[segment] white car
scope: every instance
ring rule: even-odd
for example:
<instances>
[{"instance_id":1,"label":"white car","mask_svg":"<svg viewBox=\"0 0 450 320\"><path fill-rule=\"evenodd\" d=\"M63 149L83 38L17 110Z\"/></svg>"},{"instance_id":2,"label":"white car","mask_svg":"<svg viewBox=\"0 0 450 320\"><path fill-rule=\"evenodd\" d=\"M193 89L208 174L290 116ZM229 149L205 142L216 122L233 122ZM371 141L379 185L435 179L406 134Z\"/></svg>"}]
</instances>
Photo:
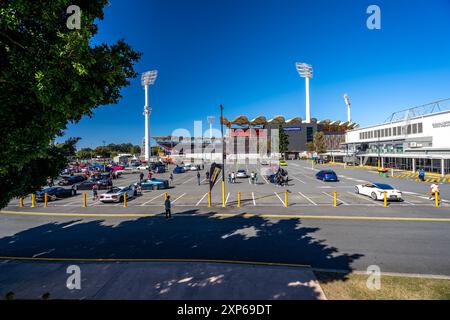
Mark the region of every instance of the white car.
<instances>
[{"instance_id":1,"label":"white car","mask_svg":"<svg viewBox=\"0 0 450 320\"><path fill-rule=\"evenodd\" d=\"M135 197L136 189L134 185L131 185L127 187L113 187L112 189L105 193L100 195L100 201L104 203L107 202L116 202L118 203L124 201L124 196L125 192L127 195L127 199L129 199Z\"/></svg>"},{"instance_id":2,"label":"white car","mask_svg":"<svg viewBox=\"0 0 450 320\"><path fill-rule=\"evenodd\" d=\"M149 166L147 165L141 165L136 168L138 170L148 170L149 168Z\"/></svg>"},{"instance_id":3,"label":"white car","mask_svg":"<svg viewBox=\"0 0 450 320\"><path fill-rule=\"evenodd\" d=\"M198 171L199 169L199 167L194 165L191 165L190 170L191 171Z\"/></svg>"},{"instance_id":4,"label":"white car","mask_svg":"<svg viewBox=\"0 0 450 320\"><path fill-rule=\"evenodd\" d=\"M264 166L270 165L269 164L267 160L266 160L261 160L260 164Z\"/></svg>"},{"instance_id":5,"label":"white car","mask_svg":"<svg viewBox=\"0 0 450 320\"><path fill-rule=\"evenodd\" d=\"M387 184L377 183L370 183L366 184L360 185L355 186L355 193L358 194L369 196L374 200L384 200L384 192L386 192L387 200L402 200L402 193L398 190Z\"/></svg>"},{"instance_id":6,"label":"white car","mask_svg":"<svg viewBox=\"0 0 450 320\"><path fill-rule=\"evenodd\" d=\"M247 171L243 169L239 169L241 170L238 170L236 174L236 178L248 178L248 176L246 172Z\"/></svg>"}]
</instances>

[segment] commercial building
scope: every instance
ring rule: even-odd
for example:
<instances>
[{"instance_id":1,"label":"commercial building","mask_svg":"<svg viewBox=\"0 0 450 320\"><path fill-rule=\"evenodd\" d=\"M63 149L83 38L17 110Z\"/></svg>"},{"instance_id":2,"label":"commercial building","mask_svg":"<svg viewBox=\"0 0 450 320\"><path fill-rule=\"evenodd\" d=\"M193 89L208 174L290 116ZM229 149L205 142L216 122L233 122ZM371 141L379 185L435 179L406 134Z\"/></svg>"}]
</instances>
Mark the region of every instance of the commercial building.
<instances>
[{"instance_id":1,"label":"commercial building","mask_svg":"<svg viewBox=\"0 0 450 320\"><path fill-rule=\"evenodd\" d=\"M423 168L429 172L435 172L444 175L450 173L450 99L445 99L417 107L404 110L394 113L385 123L354 129L347 132L345 142L341 144L341 151L329 155L347 162L351 160L355 163L361 165L365 164L414 171Z\"/></svg>"}]
</instances>

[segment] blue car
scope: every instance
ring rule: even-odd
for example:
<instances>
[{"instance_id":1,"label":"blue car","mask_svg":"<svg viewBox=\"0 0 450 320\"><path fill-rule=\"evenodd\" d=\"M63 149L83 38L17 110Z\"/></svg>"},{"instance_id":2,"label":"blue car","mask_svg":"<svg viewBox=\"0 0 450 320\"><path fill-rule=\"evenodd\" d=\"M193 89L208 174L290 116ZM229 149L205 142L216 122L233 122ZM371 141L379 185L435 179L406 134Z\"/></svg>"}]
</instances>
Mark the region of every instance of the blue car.
<instances>
[{"instance_id":1,"label":"blue car","mask_svg":"<svg viewBox=\"0 0 450 320\"><path fill-rule=\"evenodd\" d=\"M141 185L142 190L154 190L165 189L169 188L169 184L168 180L166 180L153 178L151 179L142 180Z\"/></svg>"},{"instance_id":2,"label":"blue car","mask_svg":"<svg viewBox=\"0 0 450 320\"><path fill-rule=\"evenodd\" d=\"M331 182L335 182L339 181L339 180L335 172L331 170L321 170L323 171L319 171L316 175L316 178L323 181Z\"/></svg>"},{"instance_id":3,"label":"blue car","mask_svg":"<svg viewBox=\"0 0 450 320\"><path fill-rule=\"evenodd\" d=\"M174 174L178 174L185 173L185 169L182 167L176 166L173 170L173 172Z\"/></svg>"}]
</instances>

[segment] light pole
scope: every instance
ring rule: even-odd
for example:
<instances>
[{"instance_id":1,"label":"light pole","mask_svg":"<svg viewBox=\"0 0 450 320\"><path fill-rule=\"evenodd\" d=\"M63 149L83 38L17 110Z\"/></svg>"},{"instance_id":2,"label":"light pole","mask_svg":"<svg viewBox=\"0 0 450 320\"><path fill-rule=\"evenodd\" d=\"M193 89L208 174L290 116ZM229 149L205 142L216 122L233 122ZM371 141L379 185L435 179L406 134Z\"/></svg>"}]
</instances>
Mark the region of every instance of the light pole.
<instances>
[{"instance_id":1,"label":"light pole","mask_svg":"<svg viewBox=\"0 0 450 320\"><path fill-rule=\"evenodd\" d=\"M151 113L152 109L148 103L148 89L149 85L153 85L157 77L158 72L155 70L154 70L143 73L141 79L141 83L145 90L145 104L144 108L145 124L145 135L144 139L145 147L145 161L149 162L150 158L150 144L149 121L149 117Z\"/></svg>"},{"instance_id":2,"label":"light pole","mask_svg":"<svg viewBox=\"0 0 450 320\"><path fill-rule=\"evenodd\" d=\"M313 76L313 69L311 65L304 63L296 63L296 68L300 76L300 77L305 78L305 86L306 106L306 123L310 123L311 122L310 109L310 102L309 85L309 81Z\"/></svg>"},{"instance_id":3,"label":"light pole","mask_svg":"<svg viewBox=\"0 0 450 320\"><path fill-rule=\"evenodd\" d=\"M350 124L351 120L351 113L350 108L351 104L349 98L347 94L344 94L344 99L345 103L347 106L347 120Z\"/></svg>"},{"instance_id":4,"label":"light pole","mask_svg":"<svg viewBox=\"0 0 450 320\"><path fill-rule=\"evenodd\" d=\"M225 207L225 160L225 142L223 128L223 109L224 109L223 105L220 105L220 115L221 129L222 149L222 207Z\"/></svg>"},{"instance_id":5,"label":"light pole","mask_svg":"<svg viewBox=\"0 0 450 320\"><path fill-rule=\"evenodd\" d=\"M208 116L207 119L208 119L209 127L209 137L211 141L212 139L212 125L215 119L215 117L213 116Z\"/></svg>"}]
</instances>

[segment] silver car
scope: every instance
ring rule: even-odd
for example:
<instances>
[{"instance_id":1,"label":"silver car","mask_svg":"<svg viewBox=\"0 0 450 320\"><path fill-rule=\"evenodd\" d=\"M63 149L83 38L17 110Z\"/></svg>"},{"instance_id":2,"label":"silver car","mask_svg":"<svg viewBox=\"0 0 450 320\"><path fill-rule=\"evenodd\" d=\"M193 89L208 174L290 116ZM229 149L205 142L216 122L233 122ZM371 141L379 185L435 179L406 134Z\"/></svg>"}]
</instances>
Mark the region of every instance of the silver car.
<instances>
[{"instance_id":1,"label":"silver car","mask_svg":"<svg viewBox=\"0 0 450 320\"><path fill-rule=\"evenodd\" d=\"M113 187L112 189L105 193L100 195L100 201L104 203L107 202L114 202L118 203L124 201L124 196L125 192L127 195L127 199L133 198L135 196L136 192L136 188L133 184L129 186L125 187Z\"/></svg>"}]
</instances>

